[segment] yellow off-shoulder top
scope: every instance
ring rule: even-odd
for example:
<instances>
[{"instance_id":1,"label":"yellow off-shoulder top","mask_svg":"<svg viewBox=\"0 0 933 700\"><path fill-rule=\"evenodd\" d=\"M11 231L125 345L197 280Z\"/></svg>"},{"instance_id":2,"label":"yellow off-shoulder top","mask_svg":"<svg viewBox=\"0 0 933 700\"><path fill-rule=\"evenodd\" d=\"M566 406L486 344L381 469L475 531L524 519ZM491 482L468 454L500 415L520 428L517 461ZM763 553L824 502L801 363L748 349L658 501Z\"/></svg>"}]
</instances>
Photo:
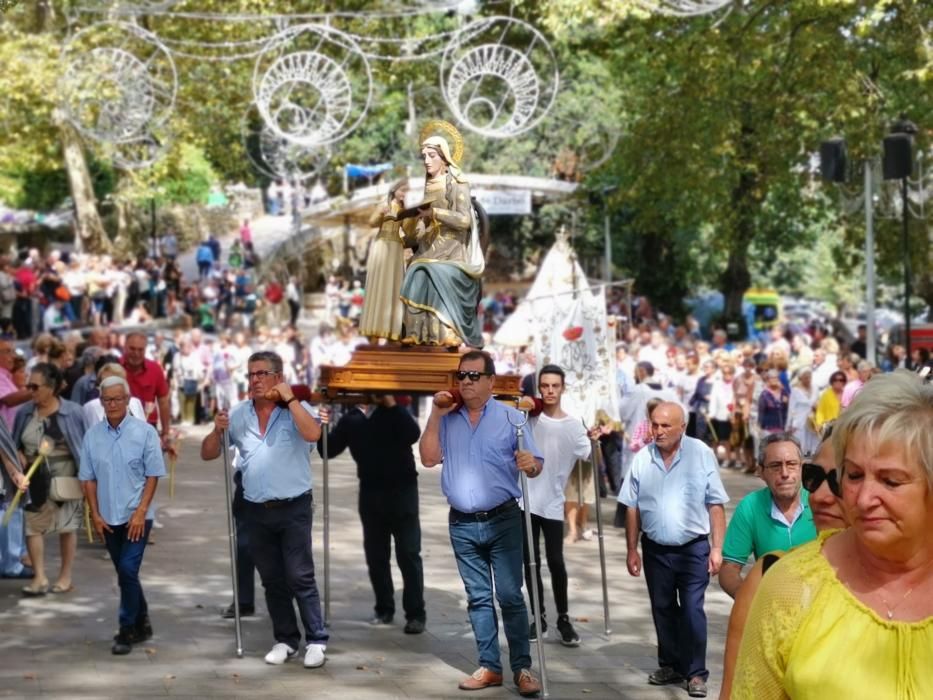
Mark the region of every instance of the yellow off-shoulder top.
<instances>
[{"instance_id":1,"label":"yellow off-shoulder top","mask_svg":"<svg viewBox=\"0 0 933 700\"><path fill-rule=\"evenodd\" d=\"M887 621L856 598L838 579L834 570L822 553L823 544L839 530L820 533L818 539L787 554L764 576L751 608L739 652L732 698L754 700L774 698L860 700L933 700L933 617L917 622Z\"/></svg>"}]
</instances>

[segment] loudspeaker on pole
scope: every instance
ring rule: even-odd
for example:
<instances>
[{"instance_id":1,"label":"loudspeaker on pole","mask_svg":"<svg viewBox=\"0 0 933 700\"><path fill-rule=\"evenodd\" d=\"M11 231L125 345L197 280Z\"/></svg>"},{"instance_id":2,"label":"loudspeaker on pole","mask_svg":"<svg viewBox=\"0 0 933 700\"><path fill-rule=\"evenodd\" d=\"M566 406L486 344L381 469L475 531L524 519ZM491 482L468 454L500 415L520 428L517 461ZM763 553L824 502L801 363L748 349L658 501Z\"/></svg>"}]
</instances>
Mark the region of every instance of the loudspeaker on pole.
<instances>
[{"instance_id":1,"label":"loudspeaker on pole","mask_svg":"<svg viewBox=\"0 0 933 700\"><path fill-rule=\"evenodd\" d=\"M841 183L846 181L846 175L848 164L847 147L844 139L837 137L820 143L820 165L821 175L824 180L831 182Z\"/></svg>"},{"instance_id":2,"label":"loudspeaker on pole","mask_svg":"<svg viewBox=\"0 0 933 700\"><path fill-rule=\"evenodd\" d=\"M905 133L887 135L883 141L883 157L882 166L883 176L886 180L906 178L910 176L913 170L912 155L912 139L910 135Z\"/></svg>"}]
</instances>

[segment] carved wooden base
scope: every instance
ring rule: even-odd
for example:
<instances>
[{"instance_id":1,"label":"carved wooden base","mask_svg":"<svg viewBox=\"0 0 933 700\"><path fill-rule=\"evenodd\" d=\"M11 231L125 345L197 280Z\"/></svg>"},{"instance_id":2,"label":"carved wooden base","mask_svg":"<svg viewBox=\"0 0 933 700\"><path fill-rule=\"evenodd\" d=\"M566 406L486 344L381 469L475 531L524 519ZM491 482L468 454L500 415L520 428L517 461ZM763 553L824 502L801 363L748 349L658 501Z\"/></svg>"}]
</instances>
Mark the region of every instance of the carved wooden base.
<instances>
[{"instance_id":1,"label":"carved wooden base","mask_svg":"<svg viewBox=\"0 0 933 700\"><path fill-rule=\"evenodd\" d=\"M455 376L461 357L467 350L448 350L440 347L387 345L362 345L355 350L349 363L342 366L322 366L319 383L322 391L331 399L343 394L399 393L404 394L431 394L456 388L458 384ZM520 377L516 375L495 376L494 392L496 396L520 397Z\"/></svg>"}]
</instances>

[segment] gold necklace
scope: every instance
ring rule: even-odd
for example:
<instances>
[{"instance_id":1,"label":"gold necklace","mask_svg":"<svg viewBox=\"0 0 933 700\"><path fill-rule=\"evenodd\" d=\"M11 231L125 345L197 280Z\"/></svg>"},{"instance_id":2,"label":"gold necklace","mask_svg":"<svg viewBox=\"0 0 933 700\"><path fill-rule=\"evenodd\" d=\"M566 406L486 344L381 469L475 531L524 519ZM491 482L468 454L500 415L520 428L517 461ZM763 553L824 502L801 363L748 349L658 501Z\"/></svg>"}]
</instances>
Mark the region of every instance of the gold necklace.
<instances>
[{"instance_id":1,"label":"gold necklace","mask_svg":"<svg viewBox=\"0 0 933 700\"><path fill-rule=\"evenodd\" d=\"M896 609L902 605L911 594L918 584L916 584L910 588L892 608L887 601L882 595L880 589L876 591L878 597L884 606L886 611L886 616L888 620L892 620ZM933 561L933 559L920 570L924 573ZM924 581L920 581L921 585Z\"/></svg>"}]
</instances>

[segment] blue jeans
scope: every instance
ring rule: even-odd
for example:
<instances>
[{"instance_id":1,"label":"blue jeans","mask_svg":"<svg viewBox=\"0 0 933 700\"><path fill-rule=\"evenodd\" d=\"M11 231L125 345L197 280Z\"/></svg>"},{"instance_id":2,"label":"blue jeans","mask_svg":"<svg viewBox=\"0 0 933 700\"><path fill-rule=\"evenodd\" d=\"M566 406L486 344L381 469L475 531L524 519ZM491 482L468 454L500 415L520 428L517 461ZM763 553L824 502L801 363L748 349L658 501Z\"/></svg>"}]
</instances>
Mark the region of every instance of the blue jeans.
<instances>
[{"instance_id":1,"label":"blue jeans","mask_svg":"<svg viewBox=\"0 0 933 700\"><path fill-rule=\"evenodd\" d=\"M111 526L112 532L104 532L105 545L117 572L120 591L119 624L121 628L132 627L141 622L148 613L148 608L139 577L139 572L148 538L152 525L152 520L145 520L145 534L138 540L133 542L128 539L128 524Z\"/></svg>"},{"instance_id":2,"label":"blue jeans","mask_svg":"<svg viewBox=\"0 0 933 700\"><path fill-rule=\"evenodd\" d=\"M460 519L452 510L449 519L449 533L459 572L464 584L468 600L468 611L479 654L479 664L498 674L502 672L498 639L498 621L493 601L493 576L495 580L495 593L502 613L504 629L509 648L510 666L514 673L531 667L528 614L522 592L523 574L523 550L521 512L516 503L515 508L486 520L471 521Z\"/></svg>"},{"instance_id":3,"label":"blue jeans","mask_svg":"<svg viewBox=\"0 0 933 700\"><path fill-rule=\"evenodd\" d=\"M17 508L7 526L0 525L0 575L7 576L15 576L20 574L23 569L21 559L24 549L24 517L22 508ZM5 514L6 510L0 507L0 523Z\"/></svg>"}]
</instances>

